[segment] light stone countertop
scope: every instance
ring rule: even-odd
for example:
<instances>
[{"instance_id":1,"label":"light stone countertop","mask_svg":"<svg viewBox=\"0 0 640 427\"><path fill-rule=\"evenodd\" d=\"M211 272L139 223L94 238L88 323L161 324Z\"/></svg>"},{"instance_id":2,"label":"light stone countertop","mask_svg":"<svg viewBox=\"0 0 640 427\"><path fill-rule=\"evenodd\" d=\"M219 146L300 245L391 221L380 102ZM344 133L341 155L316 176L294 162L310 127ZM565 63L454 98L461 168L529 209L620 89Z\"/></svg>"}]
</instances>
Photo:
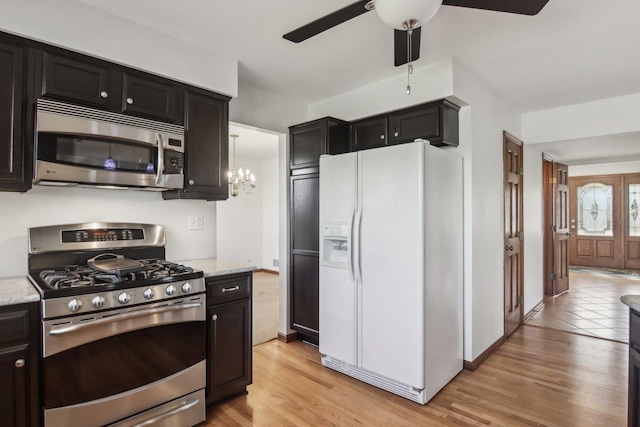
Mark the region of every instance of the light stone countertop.
<instances>
[{"instance_id":1,"label":"light stone countertop","mask_svg":"<svg viewBox=\"0 0 640 427\"><path fill-rule=\"evenodd\" d=\"M18 276L14 277L0 278L0 306L11 305L32 302L36 302L40 300L40 294L30 282L26 276Z\"/></svg>"},{"instance_id":2,"label":"light stone countertop","mask_svg":"<svg viewBox=\"0 0 640 427\"><path fill-rule=\"evenodd\" d=\"M177 261L177 262L191 267L195 269L204 271L204 277L210 277L226 275L238 273L249 272L257 269L255 266L244 265L218 259L214 258L206 258L204 259L187 260Z\"/></svg>"},{"instance_id":3,"label":"light stone countertop","mask_svg":"<svg viewBox=\"0 0 640 427\"><path fill-rule=\"evenodd\" d=\"M621 302L628 306L635 311L639 312L640 314L640 295L625 295L620 298Z\"/></svg>"}]
</instances>

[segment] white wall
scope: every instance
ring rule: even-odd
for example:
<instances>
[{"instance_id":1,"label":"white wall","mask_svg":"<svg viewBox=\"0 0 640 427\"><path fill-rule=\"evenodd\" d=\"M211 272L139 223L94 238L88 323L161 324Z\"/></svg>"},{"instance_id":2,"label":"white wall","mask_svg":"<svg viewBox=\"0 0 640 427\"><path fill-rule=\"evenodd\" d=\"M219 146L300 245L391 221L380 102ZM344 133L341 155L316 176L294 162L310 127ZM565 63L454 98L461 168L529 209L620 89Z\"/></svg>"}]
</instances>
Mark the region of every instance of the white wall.
<instances>
[{"instance_id":1,"label":"white wall","mask_svg":"<svg viewBox=\"0 0 640 427\"><path fill-rule=\"evenodd\" d=\"M503 131L505 130L518 137L521 133L520 114L457 61L453 61L454 96L466 102L469 106L461 117L460 129L463 136L459 150L465 158L464 170L465 176L465 321L465 360L473 361L504 334L504 268L503 261L504 247L503 158Z\"/></svg>"},{"instance_id":2,"label":"white wall","mask_svg":"<svg viewBox=\"0 0 640 427\"><path fill-rule=\"evenodd\" d=\"M590 102L523 114L522 118L524 139L527 144L578 139L598 136L618 134L640 131L640 94L634 94Z\"/></svg>"},{"instance_id":3,"label":"white wall","mask_svg":"<svg viewBox=\"0 0 640 427\"><path fill-rule=\"evenodd\" d=\"M611 163L586 165L579 165L569 166L568 173L570 177L596 175L619 174L625 174L640 173L640 161L633 161L629 162Z\"/></svg>"},{"instance_id":4,"label":"white wall","mask_svg":"<svg viewBox=\"0 0 640 427\"><path fill-rule=\"evenodd\" d=\"M237 158L237 165L245 170L249 168L256 176L258 184L250 195L244 194L240 189L240 194L235 197L230 196L228 200L217 202L217 254L220 259L242 264L247 264L262 268L263 262L263 194L266 190L261 179L263 175L261 161L250 159Z\"/></svg>"},{"instance_id":5,"label":"white wall","mask_svg":"<svg viewBox=\"0 0 640 427\"><path fill-rule=\"evenodd\" d=\"M231 96L238 95L238 64L236 58L228 58L212 49L206 50L140 26L76 1L68 0L3 0L0 16L0 29L16 34L92 55L168 77Z\"/></svg>"},{"instance_id":6,"label":"white wall","mask_svg":"<svg viewBox=\"0 0 640 427\"><path fill-rule=\"evenodd\" d=\"M0 236L0 277L27 274L27 228L48 225L101 221L108 222L134 222L160 224L165 225L167 236L166 255L168 260L178 260L211 257L216 257L216 203L192 200L178 200L164 201L160 193L141 191L51 187L35 186L32 190L23 194L0 192L0 225L2 229ZM188 230L188 218L191 214L204 216L204 230Z\"/></svg>"},{"instance_id":7,"label":"white wall","mask_svg":"<svg viewBox=\"0 0 640 427\"><path fill-rule=\"evenodd\" d=\"M544 297L544 193L543 180L543 164L542 153L534 147L524 145L524 173L523 177L524 183L524 198L523 202L524 220L524 313L530 312Z\"/></svg>"},{"instance_id":8,"label":"white wall","mask_svg":"<svg viewBox=\"0 0 640 427\"><path fill-rule=\"evenodd\" d=\"M239 96L230 102L230 121L266 130L288 134L288 127L297 124L305 122L306 118L307 104L241 82L239 85Z\"/></svg>"},{"instance_id":9,"label":"white wall","mask_svg":"<svg viewBox=\"0 0 640 427\"><path fill-rule=\"evenodd\" d=\"M273 159L263 161L262 166L262 176L261 180L264 190L262 196L263 200L262 207L262 220L263 228L262 232L263 240L262 242L263 268L275 271L279 271L279 267L273 265L273 259L279 260L279 229L279 161L278 157Z\"/></svg>"}]
</instances>

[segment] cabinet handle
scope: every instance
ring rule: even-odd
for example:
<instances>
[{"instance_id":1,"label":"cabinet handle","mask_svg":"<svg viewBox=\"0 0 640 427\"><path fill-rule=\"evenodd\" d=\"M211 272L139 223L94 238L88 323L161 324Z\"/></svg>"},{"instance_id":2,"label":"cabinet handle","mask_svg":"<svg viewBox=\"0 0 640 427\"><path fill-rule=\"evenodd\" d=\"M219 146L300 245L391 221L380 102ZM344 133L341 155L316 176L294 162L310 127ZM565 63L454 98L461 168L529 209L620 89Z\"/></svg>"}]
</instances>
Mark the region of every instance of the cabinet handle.
<instances>
[{"instance_id":1,"label":"cabinet handle","mask_svg":"<svg viewBox=\"0 0 640 427\"><path fill-rule=\"evenodd\" d=\"M17 359L15 363L15 367L20 368L22 368L25 364L25 360L23 359Z\"/></svg>"},{"instance_id":2,"label":"cabinet handle","mask_svg":"<svg viewBox=\"0 0 640 427\"><path fill-rule=\"evenodd\" d=\"M101 91L100 93L100 97L102 98L106 98L108 97L108 93L105 91Z\"/></svg>"},{"instance_id":3,"label":"cabinet handle","mask_svg":"<svg viewBox=\"0 0 640 427\"><path fill-rule=\"evenodd\" d=\"M134 102L133 98L130 98L130 97L126 99L126 103L130 105L134 103Z\"/></svg>"},{"instance_id":4,"label":"cabinet handle","mask_svg":"<svg viewBox=\"0 0 640 427\"><path fill-rule=\"evenodd\" d=\"M223 293L227 292L231 292L239 290L239 286L234 286L236 287L224 288L222 290Z\"/></svg>"},{"instance_id":5,"label":"cabinet handle","mask_svg":"<svg viewBox=\"0 0 640 427\"><path fill-rule=\"evenodd\" d=\"M383 140L385 139L385 137L383 133L381 136L380 134L380 139Z\"/></svg>"},{"instance_id":6,"label":"cabinet handle","mask_svg":"<svg viewBox=\"0 0 640 427\"><path fill-rule=\"evenodd\" d=\"M394 134L395 137L398 137L399 136L399 132L396 131Z\"/></svg>"},{"instance_id":7,"label":"cabinet handle","mask_svg":"<svg viewBox=\"0 0 640 427\"><path fill-rule=\"evenodd\" d=\"M196 182L192 179L191 179L188 181L189 185L194 185L195 183Z\"/></svg>"},{"instance_id":8,"label":"cabinet handle","mask_svg":"<svg viewBox=\"0 0 640 427\"><path fill-rule=\"evenodd\" d=\"M218 317L217 314L215 314L212 316L212 320L215 321L216 321Z\"/></svg>"}]
</instances>

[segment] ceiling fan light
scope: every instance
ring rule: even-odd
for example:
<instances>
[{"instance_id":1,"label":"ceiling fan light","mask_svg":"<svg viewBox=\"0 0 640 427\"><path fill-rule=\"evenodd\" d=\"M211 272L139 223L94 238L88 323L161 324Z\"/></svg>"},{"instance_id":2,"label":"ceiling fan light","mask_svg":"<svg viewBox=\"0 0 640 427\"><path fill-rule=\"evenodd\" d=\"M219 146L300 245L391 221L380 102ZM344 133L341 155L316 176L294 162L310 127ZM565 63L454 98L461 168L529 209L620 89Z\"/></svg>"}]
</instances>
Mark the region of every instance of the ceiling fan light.
<instances>
[{"instance_id":1,"label":"ceiling fan light","mask_svg":"<svg viewBox=\"0 0 640 427\"><path fill-rule=\"evenodd\" d=\"M407 30L404 26L405 22L413 20L418 22L417 27L425 23L433 17L439 9L443 0L375 0L375 9L379 17L384 23L398 30Z\"/></svg>"}]
</instances>

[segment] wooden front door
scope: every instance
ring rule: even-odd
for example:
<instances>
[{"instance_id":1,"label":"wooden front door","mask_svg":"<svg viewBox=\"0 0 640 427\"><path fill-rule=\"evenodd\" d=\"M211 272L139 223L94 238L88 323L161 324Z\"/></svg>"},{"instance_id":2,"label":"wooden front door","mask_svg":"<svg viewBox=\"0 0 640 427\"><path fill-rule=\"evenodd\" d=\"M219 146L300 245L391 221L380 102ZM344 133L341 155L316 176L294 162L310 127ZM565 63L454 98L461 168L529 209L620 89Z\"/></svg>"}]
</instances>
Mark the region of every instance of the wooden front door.
<instances>
[{"instance_id":1,"label":"wooden front door","mask_svg":"<svg viewBox=\"0 0 640 427\"><path fill-rule=\"evenodd\" d=\"M554 224L552 228L554 239L553 278L553 296L558 295L569 290L569 237L571 234L569 227L569 201L568 178L568 166L560 163L553 163L554 212Z\"/></svg>"},{"instance_id":2,"label":"wooden front door","mask_svg":"<svg viewBox=\"0 0 640 427\"><path fill-rule=\"evenodd\" d=\"M573 178L569 179L571 220L570 225L572 234L570 248L570 265L611 268L623 268L622 250L623 236L621 232L621 224L620 215L621 209L620 188L620 176L596 176Z\"/></svg>"},{"instance_id":3,"label":"wooden front door","mask_svg":"<svg viewBox=\"0 0 640 427\"><path fill-rule=\"evenodd\" d=\"M522 269L523 265L522 243L523 229L522 206L523 195L522 180L522 142L504 131L504 262L504 271L505 337L509 336L522 323L523 311L523 294L522 289L523 273Z\"/></svg>"},{"instance_id":4,"label":"wooden front door","mask_svg":"<svg viewBox=\"0 0 640 427\"><path fill-rule=\"evenodd\" d=\"M625 238L624 251L624 268L640 269L640 174L628 175L623 177L624 209L622 210L624 217L624 234Z\"/></svg>"}]
</instances>

